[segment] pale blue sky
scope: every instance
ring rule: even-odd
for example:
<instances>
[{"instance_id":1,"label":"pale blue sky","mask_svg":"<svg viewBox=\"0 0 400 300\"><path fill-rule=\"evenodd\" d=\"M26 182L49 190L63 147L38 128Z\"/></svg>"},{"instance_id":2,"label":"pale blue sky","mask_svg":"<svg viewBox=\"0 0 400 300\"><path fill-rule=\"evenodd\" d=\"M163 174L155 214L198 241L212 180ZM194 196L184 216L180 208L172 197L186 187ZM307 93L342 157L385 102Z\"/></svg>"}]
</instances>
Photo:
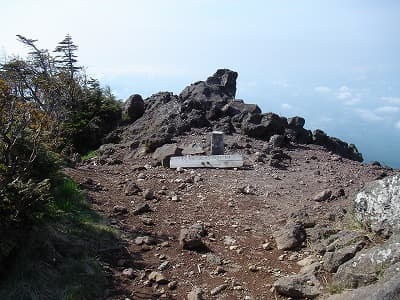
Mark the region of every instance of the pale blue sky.
<instances>
[{"instance_id":1,"label":"pale blue sky","mask_svg":"<svg viewBox=\"0 0 400 300\"><path fill-rule=\"evenodd\" d=\"M400 168L400 29L400 1L379 0L319 0L285 0L267 1L217 0L101 1L20 1L0 0L2 11L0 22L0 54L24 54L24 50L16 41L16 33L38 39L41 47L52 49L68 32L79 46L80 63L92 74L111 87L122 100L133 93L140 93L145 97L161 90L179 93L188 83L204 79L218 68L230 68L239 72L237 97L251 103L257 103L265 112L272 111L287 116L299 115L306 117L306 127L310 129L321 128L329 134L356 144L367 160L378 160Z\"/></svg>"}]
</instances>

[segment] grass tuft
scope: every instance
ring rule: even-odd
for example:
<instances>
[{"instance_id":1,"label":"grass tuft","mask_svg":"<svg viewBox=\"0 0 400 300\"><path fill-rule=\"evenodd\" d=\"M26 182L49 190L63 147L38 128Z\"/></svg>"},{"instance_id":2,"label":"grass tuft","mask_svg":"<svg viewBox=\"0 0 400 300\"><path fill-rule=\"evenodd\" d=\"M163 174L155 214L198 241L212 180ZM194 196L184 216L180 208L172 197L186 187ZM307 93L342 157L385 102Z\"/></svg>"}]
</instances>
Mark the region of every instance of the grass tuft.
<instances>
[{"instance_id":1,"label":"grass tuft","mask_svg":"<svg viewBox=\"0 0 400 300\"><path fill-rule=\"evenodd\" d=\"M86 154L81 157L81 160L85 162L86 161L96 158L98 156L96 151L92 151L94 150L90 151Z\"/></svg>"}]
</instances>

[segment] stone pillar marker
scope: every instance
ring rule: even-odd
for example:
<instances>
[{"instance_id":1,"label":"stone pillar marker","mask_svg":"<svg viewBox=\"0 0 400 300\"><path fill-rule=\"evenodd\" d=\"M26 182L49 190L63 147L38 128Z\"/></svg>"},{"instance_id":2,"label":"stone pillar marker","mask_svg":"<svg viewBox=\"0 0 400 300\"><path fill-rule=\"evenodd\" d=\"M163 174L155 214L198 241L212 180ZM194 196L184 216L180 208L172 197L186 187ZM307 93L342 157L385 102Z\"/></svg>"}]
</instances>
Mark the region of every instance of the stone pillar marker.
<instances>
[{"instance_id":1,"label":"stone pillar marker","mask_svg":"<svg viewBox=\"0 0 400 300\"><path fill-rule=\"evenodd\" d=\"M211 155L223 155L224 153L224 133L220 131L214 131L212 132L211 141Z\"/></svg>"}]
</instances>

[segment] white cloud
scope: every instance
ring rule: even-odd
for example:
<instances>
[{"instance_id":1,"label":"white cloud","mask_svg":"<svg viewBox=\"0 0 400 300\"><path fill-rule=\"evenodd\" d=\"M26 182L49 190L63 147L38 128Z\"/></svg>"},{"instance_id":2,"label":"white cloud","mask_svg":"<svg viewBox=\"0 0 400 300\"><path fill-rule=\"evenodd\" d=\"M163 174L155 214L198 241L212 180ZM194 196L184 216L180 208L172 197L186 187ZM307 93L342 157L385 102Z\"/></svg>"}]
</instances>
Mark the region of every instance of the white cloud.
<instances>
[{"instance_id":1,"label":"white cloud","mask_svg":"<svg viewBox=\"0 0 400 300\"><path fill-rule=\"evenodd\" d=\"M361 96L362 96L360 92L354 89L350 88L346 86L341 86L335 93L337 99L343 101L343 104L346 105L351 106L361 102Z\"/></svg>"},{"instance_id":2,"label":"white cloud","mask_svg":"<svg viewBox=\"0 0 400 300\"><path fill-rule=\"evenodd\" d=\"M341 86L343 87L340 87L337 93L337 98L341 100L345 100L353 97L353 93L351 89L350 88L346 86Z\"/></svg>"},{"instance_id":3,"label":"white cloud","mask_svg":"<svg viewBox=\"0 0 400 300\"><path fill-rule=\"evenodd\" d=\"M318 86L314 88L314 91L320 93L330 93L331 91L332 90L328 87L324 86Z\"/></svg>"},{"instance_id":4,"label":"white cloud","mask_svg":"<svg viewBox=\"0 0 400 300\"><path fill-rule=\"evenodd\" d=\"M283 103L282 105L281 103L281 108L285 110L289 110L293 108L292 105L291 105L287 103Z\"/></svg>"},{"instance_id":5,"label":"white cloud","mask_svg":"<svg viewBox=\"0 0 400 300\"><path fill-rule=\"evenodd\" d=\"M355 111L361 119L362 119L366 121L380 121L384 118L378 115L373 111L365 109L356 109Z\"/></svg>"},{"instance_id":6,"label":"white cloud","mask_svg":"<svg viewBox=\"0 0 400 300\"><path fill-rule=\"evenodd\" d=\"M389 103L394 104L400 104L400 97L382 97L381 100L382 100Z\"/></svg>"},{"instance_id":7,"label":"white cloud","mask_svg":"<svg viewBox=\"0 0 400 300\"><path fill-rule=\"evenodd\" d=\"M382 106L377 108L376 107L375 112L383 114L391 114L399 112L399 107L393 106Z\"/></svg>"},{"instance_id":8,"label":"white cloud","mask_svg":"<svg viewBox=\"0 0 400 300\"><path fill-rule=\"evenodd\" d=\"M395 128L400 129L400 120L395 123Z\"/></svg>"},{"instance_id":9,"label":"white cloud","mask_svg":"<svg viewBox=\"0 0 400 300\"><path fill-rule=\"evenodd\" d=\"M356 104L360 102L361 101L360 98L355 97L357 98L352 98L345 101L344 104L347 105L351 106Z\"/></svg>"},{"instance_id":10,"label":"white cloud","mask_svg":"<svg viewBox=\"0 0 400 300\"><path fill-rule=\"evenodd\" d=\"M284 88L288 88L289 87L289 83L288 85L287 81L283 80L274 80L273 82L272 80L272 85L278 87Z\"/></svg>"}]
</instances>

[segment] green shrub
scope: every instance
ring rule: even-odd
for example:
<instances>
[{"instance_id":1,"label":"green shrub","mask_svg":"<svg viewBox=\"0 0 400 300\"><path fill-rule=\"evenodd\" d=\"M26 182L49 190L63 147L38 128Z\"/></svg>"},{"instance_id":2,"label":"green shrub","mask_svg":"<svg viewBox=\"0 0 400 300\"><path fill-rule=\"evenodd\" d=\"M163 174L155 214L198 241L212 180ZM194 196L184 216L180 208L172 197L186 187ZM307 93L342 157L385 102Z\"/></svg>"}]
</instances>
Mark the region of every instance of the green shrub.
<instances>
[{"instance_id":1,"label":"green shrub","mask_svg":"<svg viewBox=\"0 0 400 300\"><path fill-rule=\"evenodd\" d=\"M82 156L81 160L83 161L87 161L97 157L98 155L96 151L92 150L90 151L84 155Z\"/></svg>"},{"instance_id":2,"label":"green shrub","mask_svg":"<svg viewBox=\"0 0 400 300\"><path fill-rule=\"evenodd\" d=\"M49 203L52 199L50 190L51 188L50 180L48 179L38 182L31 180L25 182L16 178L15 180L0 188L0 211L1 219L0 221L2 228L10 226L15 223L29 224L42 217L45 213Z\"/></svg>"},{"instance_id":3,"label":"green shrub","mask_svg":"<svg viewBox=\"0 0 400 300\"><path fill-rule=\"evenodd\" d=\"M108 88L101 88L97 81L93 81L89 86L83 88L84 97L77 103L77 107L72 110L70 116L62 125L61 135L64 143L61 147L66 147L70 142L74 150L80 153L84 153L97 148L101 145L101 139L112 130L121 122L122 114L122 110L119 103L111 93Z\"/></svg>"}]
</instances>

